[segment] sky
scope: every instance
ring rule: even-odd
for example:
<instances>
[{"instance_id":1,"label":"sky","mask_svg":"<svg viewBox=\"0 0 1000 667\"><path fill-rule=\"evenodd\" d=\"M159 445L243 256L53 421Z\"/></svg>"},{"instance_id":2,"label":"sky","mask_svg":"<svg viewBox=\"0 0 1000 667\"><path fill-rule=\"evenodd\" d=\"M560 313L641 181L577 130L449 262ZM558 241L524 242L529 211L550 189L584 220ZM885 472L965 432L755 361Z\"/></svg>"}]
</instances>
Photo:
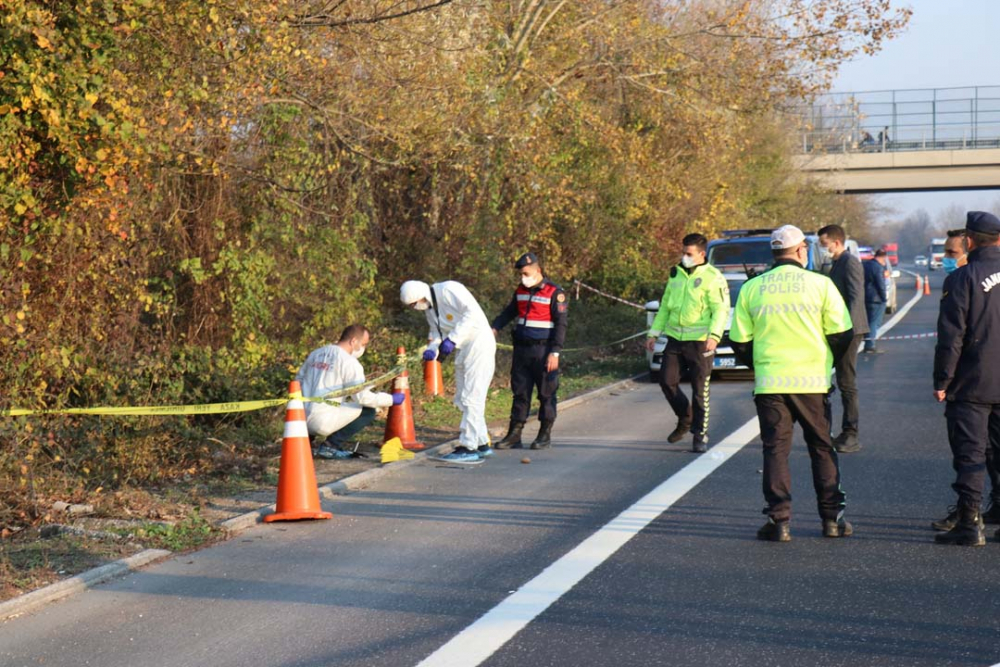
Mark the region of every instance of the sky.
<instances>
[{"instance_id":1,"label":"sky","mask_svg":"<svg viewBox=\"0 0 1000 667\"><path fill-rule=\"evenodd\" d=\"M860 58L843 66L833 85L833 92L848 92L974 86L1000 86L1000 0L893 0L893 7L910 7L914 13L906 32L873 56ZM901 218L920 208L926 209L933 217L955 203L968 211L990 207L1000 199L1000 191L968 191L966 192L908 193L878 196L879 204L894 209L893 218Z\"/></svg>"}]
</instances>

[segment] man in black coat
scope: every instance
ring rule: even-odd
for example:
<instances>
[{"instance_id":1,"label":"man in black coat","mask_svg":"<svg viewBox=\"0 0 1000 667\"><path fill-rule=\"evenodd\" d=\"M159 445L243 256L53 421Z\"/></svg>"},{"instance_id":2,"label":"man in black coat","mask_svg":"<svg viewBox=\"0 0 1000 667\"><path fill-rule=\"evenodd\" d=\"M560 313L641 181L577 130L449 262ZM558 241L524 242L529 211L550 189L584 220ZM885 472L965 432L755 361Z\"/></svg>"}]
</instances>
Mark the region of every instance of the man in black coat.
<instances>
[{"instance_id":1,"label":"man in black coat","mask_svg":"<svg viewBox=\"0 0 1000 667\"><path fill-rule=\"evenodd\" d=\"M1000 356L1000 229L1000 219L989 213L972 211L967 214L966 235L969 249L968 264L949 275L944 282L938 322L938 340L935 351L933 380L935 398L940 402L947 401L946 418L956 478L953 488L958 495L958 523L954 528L935 537L938 543L968 546L984 546L985 540L980 511L986 472L986 449L988 445L990 422L1000 419L1000 373L996 369L996 361Z\"/></svg>"},{"instance_id":2,"label":"man in black coat","mask_svg":"<svg viewBox=\"0 0 1000 667\"><path fill-rule=\"evenodd\" d=\"M842 431L833 441L834 448L840 453L860 452L861 446L858 440L859 416L859 407L856 370L858 350L869 329L865 305L865 277L861 261L846 250L846 233L840 225L829 225L819 230L818 237L820 246L832 257L833 261L829 276L845 300L853 323L854 337L846 354L842 356L835 366L837 386L840 390L843 408Z\"/></svg>"}]
</instances>

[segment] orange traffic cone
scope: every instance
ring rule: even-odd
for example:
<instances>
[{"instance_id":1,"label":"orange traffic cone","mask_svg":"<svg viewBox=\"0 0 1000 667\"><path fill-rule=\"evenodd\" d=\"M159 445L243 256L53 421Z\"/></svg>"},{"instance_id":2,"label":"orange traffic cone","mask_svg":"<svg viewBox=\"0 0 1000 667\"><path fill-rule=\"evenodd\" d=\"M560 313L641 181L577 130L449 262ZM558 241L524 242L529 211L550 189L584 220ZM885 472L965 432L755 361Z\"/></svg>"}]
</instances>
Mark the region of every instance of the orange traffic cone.
<instances>
[{"instance_id":1,"label":"orange traffic cone","mask_svg":"<svg viewBox=\"0 0 1000 667\"><path fill-rule=\"evenodd\" d=\"M916 283L915 288L918 292L922 290L923 288L923 280L918 274L916 277Z\"/></svg>"},{"instance_id":2,"label":"orange traffic cone","mask_svg":"<svg viewBox=\"0 0 1000 667\"><path fill-rule=\"evenodd\" d=\"M923 294L925 295L929 295L931 294L931 290L929 282L929 277L925 277L924 281L923 290Z\"/></svg>"},{"instance_id":3,"label":"orange traffic cone","mask_svg":"<svg viewBox=\"0 0 1000 667\"><path fill-rule=\"evenodd\" d=\"M384 438L386 442L394 438L399 438L406 449L415 450L421 450L425 448L424 444L416 440L408 373L405 369L395 380L393 386L393 393L403 393L405 398L402 404L390 408L388 413ZM405 366L406 360L404 347L398 347L397 352L399 365Z\"/></svg>"},{"instance_id":4,"label":"orange traffic cone","mask_svg":"<svg viewBox=\"0 0 1000 667\"><path fill-rule=\"evenodd\" d=\"M310 438L308 433L300 383L292 380L289 387L289 401L287 406L275 513L265 516L263 520L267 522L309 519L331 519L333 514L321 510L317 484L311 451Z\"/></svg>"},{"instance_id":5,"label":"orange traffic cone","mask_svg":"<svg viewBox=\"0 0 1000 667\"><path fill-rule=\"evenodd\" d=\"M424 383L426 396L439 396L443 395L443 379L442 366L440 360L436 360L424 361Z\"/></svg>"}]
</instances>

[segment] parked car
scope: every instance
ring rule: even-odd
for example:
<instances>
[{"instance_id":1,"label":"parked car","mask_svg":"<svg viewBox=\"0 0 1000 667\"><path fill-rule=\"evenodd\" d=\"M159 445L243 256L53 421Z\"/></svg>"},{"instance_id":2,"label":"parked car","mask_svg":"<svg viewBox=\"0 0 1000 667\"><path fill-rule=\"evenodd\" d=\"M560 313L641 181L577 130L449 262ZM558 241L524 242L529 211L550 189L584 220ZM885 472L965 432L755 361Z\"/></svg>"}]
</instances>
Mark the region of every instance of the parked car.
<instances>
[{"instance_id":1,"label":"parked car","mask_svg":"<svg viewBox=\"0 0 1000 667\"><path fill-rule=\"evenodd\" d=\"M917 266L927 267L929 261L926 255L917 255L914 259L914 264Z\"/></svg>"},{"instance_id":2,"label":"parked car","mask_svg":"<svg viewBox=\"0 0 1000 667\"><path fill-rule=\"evenodd\" d=\"M897 299L897 292L896 279L901 275L899 270L886 267L884 273L887 297L886 306L886 313L892 314L896 312L898 306Z\"/></svg>"},{"instance_id":3,"label":"parked car","mask_svg":"<svg viewBox=\"0 0 1000 667\"><path fill-rule=\"evenodd\" d=\"M730 311L725 333L717 348L713 363L713 372L716 374L733 371L749 372L748 368L738 362L728 337L736 301L740 289L747 279L745 273L724 273L730 292ZM647 357L650 373L650 382L659 382L662 365L663 352L667 343L667 339L664 335L656 341L653 352L647 352ZM651 301L645 304L647 316L647 326L651 326L659 309L660 301Z\"/></svg>"}]
</instances>

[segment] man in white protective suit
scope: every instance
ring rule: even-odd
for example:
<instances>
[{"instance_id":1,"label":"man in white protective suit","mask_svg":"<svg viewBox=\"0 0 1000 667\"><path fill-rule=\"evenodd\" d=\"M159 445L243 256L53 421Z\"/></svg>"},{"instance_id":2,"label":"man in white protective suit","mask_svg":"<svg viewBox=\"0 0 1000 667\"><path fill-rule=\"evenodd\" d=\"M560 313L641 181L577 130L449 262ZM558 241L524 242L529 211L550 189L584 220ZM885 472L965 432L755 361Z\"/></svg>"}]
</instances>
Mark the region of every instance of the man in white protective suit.
<instances>
[{"instance_id":1,"label":"man in white protective suit","mask_svg":"<svg viewBox=\"0 0 1000 667\"><path fill-rule=\"evenodd\" d=\"M305 402L309 435L325 439L314 453L317 458L330 459L350 458L354 453L344 448L349 440L374 421L377 409L401 404L406 396L402 393L383 393L363 389L347 397L332 399L337 405L315 402ZM321 397L338 390L362 385L366 382L363 368L358 360L370 341L370 332L364 325L352 324L344 330L338 343L321 347L310 353L296 376L305 397Z\"/></svg>"},{"instance_id":2,"label":"man in white protective suit","mask_svg":"<svg viewBox=\"0 0 1000 667\"><path fill-rule=\"evenodd\" d=\"M488 392L495 370L496 342L485 313L466 287L455 281L447 281L430 285L421 281L408 281L402 284L400 295L404 304L417 310L424 311L430 328L428 348L424 354L424 360L444 359L457 349L455 360L456 394L454 402L462 411L459 445L452 453L442 458L450 462L469 464L479 463L492 454L485 416L485 408Z\"/></svg>"}]
</instances>

